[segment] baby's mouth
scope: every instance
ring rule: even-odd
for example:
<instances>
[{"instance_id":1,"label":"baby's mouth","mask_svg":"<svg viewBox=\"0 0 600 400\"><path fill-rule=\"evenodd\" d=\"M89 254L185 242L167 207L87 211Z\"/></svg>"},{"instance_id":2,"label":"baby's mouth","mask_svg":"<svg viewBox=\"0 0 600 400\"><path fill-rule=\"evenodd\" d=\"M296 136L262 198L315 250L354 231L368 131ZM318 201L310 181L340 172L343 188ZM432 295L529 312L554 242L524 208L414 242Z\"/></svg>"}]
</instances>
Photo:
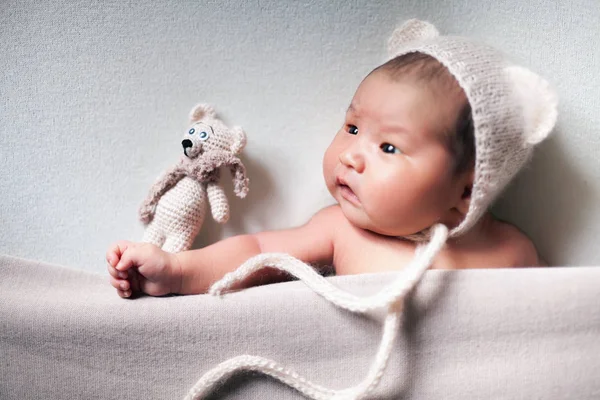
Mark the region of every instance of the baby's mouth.
<instances>
[{"instance_id":1,"label":"baby's mouth","mask_svg":"<svg viewBox=\"0 0 600 400\"><path fill-rule=\"evenodd\" d=\"M340 195L346 200L351 203L355 205L360 205L360 201L352 189L343 179L339 178L336 179L336 184L340 191Z\"/></svg>"}]
</instances>

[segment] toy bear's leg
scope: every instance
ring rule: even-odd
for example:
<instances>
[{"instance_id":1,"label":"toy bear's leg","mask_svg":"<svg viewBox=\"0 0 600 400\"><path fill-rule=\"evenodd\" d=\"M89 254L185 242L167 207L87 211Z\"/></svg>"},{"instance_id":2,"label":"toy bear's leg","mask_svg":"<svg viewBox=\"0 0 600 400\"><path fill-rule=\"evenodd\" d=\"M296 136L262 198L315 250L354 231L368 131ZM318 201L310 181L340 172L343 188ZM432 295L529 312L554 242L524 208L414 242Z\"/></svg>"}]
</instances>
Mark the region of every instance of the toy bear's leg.
<instances>
[{"instance_id":1,"label":"toy bear's leg","mask_svg":"<svg viewBox=\"0 0 600 400\"><path fill-rule=\"evenodd\" d=\"M166 251L175 253L190 249L192 246L195 238L199 232L205 217L206 213L204 202L205 196L199 196L200 201L195 205L195 209L189 207L185 216L181 217L185 221L173 221L170 225L166 235L166 239L162 248ZM194 205L190 202L192 206Z\"/></svg>"},{"instance_id":2,"label":"toy bear's leg","mask_svg":"<svg viewBox=\"0 0 600 400\"><path fill-rule=\"evenodd\" d=\"M169 199L172 203L171 219L168 226L165 230L167 238L163 246L163 250L175 253L190 249L196 236L200 230L205 218L207 205L206 191L203 184L188 178L184 178L167 194L172 195Z\"/></svg>"},{"instance_id":3,"label":"toy bear's leg","mask_svg":"<svg viewBox=\"0 0 600 400\"><path fill-rule=\"evenodd\" d=\"M204 220L207 206L206 191L203 184L187 177L180 181L162 197L157 205L154 219L152 223L156 224L161 228L159 233L165 236L164 243L162 249L169 252L179 252L190 249L194 239L198 233Z\"/></svg>"},{"instance_id":4,"label":"toy bear's leg","mask_svg":"<svg viewBox=\"0 0 600 400\"><path fill-rule=\"evenodd\" d=\"M153 220L146 228L143 235L142 242L151 243L161 248L165 242L165 236L161 230L157 226Z\"/></svg>"},{"instance_id":5,"label":"toy bear's leg","mask_svg":"<svg viewBox=\"0 0 600 400\"><path fill-rule=\"evenodd\" d=\"M195 235L190 233L188 234L170 235L166 240L162 248L164 250L169 252L176 253L186 250L191 249Z\"/></svg>"}]
</instances>

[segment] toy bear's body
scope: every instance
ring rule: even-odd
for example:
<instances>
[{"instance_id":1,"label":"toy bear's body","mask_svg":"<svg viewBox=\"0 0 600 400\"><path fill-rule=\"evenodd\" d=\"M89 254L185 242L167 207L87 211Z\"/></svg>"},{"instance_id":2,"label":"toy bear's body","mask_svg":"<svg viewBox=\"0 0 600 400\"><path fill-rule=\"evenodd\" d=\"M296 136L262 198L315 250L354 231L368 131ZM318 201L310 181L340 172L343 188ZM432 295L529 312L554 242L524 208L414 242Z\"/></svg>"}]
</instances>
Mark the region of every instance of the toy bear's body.
<instances>
[{"instance_id":1,"label":"toy bear's body","mask_svg":"<svg viewBox=\"0 0 600 400\"><path fill-rule=\"evenodd\" d=\"M233 174L235 195L244 198L248 190L248 180L245 175L245 168L236 155L244 148L246 140L245 134L240 127L229 128L217 118L213 109L206 105L198 105L192 111L190 117L192 123L182 142L184 154L179 163L163 174L151 189L150 193L140 209L140 218L147 226L142 240L156 245L169 252L179 252L190 248L204 221L208 207L214 219L219 223L226 223L229 217L229 208L227 198L223 189L219 184L220 167L228 166Z\"/></svg>"},{"instance_id":2,"label":"toy bear's body","mask_svg":"<svg viewBox=\"0 0 600 400\"><path fill-rule=\"evenodd\" d=\"M204 184L185 176L171 189L164 194L156 206L155 214L152 221L146 228L142 241L152 243L170 252L179 252L191 248L192 242L199 232L204 221L207 204L206 190Z\"/></svg>"}]
</instances>

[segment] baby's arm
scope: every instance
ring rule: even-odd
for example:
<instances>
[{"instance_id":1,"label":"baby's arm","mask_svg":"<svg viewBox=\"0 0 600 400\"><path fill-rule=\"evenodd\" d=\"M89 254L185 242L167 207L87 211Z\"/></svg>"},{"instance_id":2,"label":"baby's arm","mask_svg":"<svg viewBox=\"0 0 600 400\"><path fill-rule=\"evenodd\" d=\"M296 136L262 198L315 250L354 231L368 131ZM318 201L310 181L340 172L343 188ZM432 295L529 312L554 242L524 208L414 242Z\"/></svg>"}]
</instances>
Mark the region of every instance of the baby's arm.
<instances>
[{"instance_id":1,"label":"baby's arm","mask_svg":"<svg viewBox=\"0 0 600 400\"><path fill-rule=\"evenodd\" d=\"M177 253L177 258L181 267L182 274L180 294L190 294L205 293L211 284L222 278L225 274L234 270L249 258L262 253L278 252L287 253L305 262L323 265L331 264L333 257L333 249L336 213L329 207L315 214L307 224L297 228L277 231L263 232L252 235L242 235L229 238L204 248ZM252 275L235 287L242 288L281 279L281 273L277 270L267 268Z\"/></svg>"},{"instance_id":2,"label":"baby's arm","mask_svg":"<svg viewBox=\"0 0 600 400\"><path fill-rule=\"evenodd\" d=\"M332 263L334 238L339 216L332 206L315 214L308 223L298 228L232 237L201 249L175 253L168 253L155 246L148 243L117 242L109 248L106 256L111 283L121 297L129 297L137 292L158 296L170 293L195 294L205 293L211 284L222 278L225 274L234 270L248 259L260 253L275 252L287 253L308 263L325 265ZM278 269L266 268L250 276L235 286L241 288L281 280L284 275Z\"/></svg>"}]
</instances>

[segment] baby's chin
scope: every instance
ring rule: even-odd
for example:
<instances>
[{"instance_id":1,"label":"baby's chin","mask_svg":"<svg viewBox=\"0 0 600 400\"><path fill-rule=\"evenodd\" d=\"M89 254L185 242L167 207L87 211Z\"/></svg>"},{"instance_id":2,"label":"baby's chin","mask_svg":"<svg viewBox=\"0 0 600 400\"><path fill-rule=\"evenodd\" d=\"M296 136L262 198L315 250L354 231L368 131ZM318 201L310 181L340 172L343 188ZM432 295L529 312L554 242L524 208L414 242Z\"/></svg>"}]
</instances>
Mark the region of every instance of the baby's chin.
<instances>
[{"instance_id":1,"label":"baby's chin","mask_svg":"<svg viewBox=\"0 0 600 400\"><path fill-rule=\"evenodd\" d=\"M399 238L409 236L415 233L409 230L396 227L392 229L380 226L376 224L372 224L364 229L369 230L369 231L382 236L393 237Z\"/></svg>"},{"instance_id":2,"label":"baby's chin","mask_svg":"<svg viewBox=\"0 0 600 400\"><path fill-rule=\"evenodd\" d=\"M409 236L414 233L410 228L399 223L390 225L389 220L381 221L376 218L371 216L363 207L359 209L346 203L337 201L344 215L351 225L356 227L382 236L397 237Z\"/></svg>"}]
</instances>

